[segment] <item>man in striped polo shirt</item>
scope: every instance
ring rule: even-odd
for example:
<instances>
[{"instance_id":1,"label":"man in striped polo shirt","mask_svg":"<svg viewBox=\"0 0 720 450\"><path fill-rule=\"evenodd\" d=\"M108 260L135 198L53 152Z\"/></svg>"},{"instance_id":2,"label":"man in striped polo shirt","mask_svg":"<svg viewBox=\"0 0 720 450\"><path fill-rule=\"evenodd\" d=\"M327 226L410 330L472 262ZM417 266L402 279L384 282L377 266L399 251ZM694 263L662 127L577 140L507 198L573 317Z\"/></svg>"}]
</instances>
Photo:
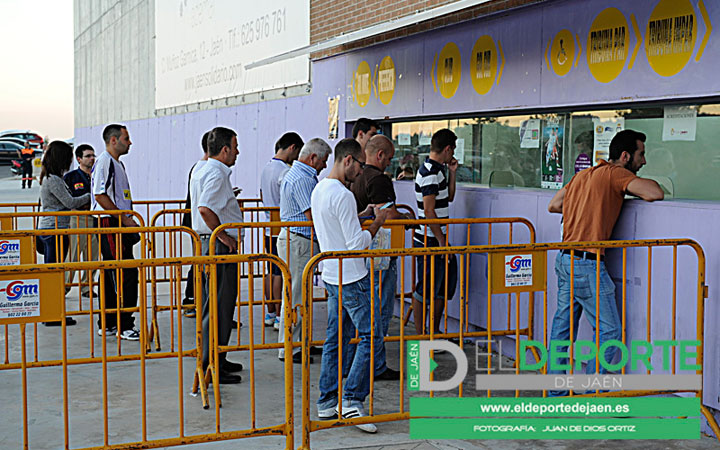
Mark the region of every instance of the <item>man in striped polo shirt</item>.
<instances>
[{"instance_id":1,"label":"man in striped polo shirt","mask_svg":"<svg viewBox=\"0 0 720 450\"><path fill-rule=\"evenodd\" d=\"M415 189L419 219L444 219L449 217L449 203L454 199L456 187L456 171L459 163L454 157L457 137L450 129L441 129L432 135L430 153L417 172L415 183ZM447 299L453 299L457 282L457 263L455 255L450 255L447 266L447 274L445 270L445 256L434 256L434 277L431 278L431 257L416 257L418 282L413 296L413 314L417 334L424 334L425 328L422 318L425 302L429 304L434 297L434 307L432 312L434 320L434 332L439 332L441 319L444 308L444 298L447 284ZM448 247L446 226L435 224L427 226L422 225L414 232L413 247Z\"/></svg>"}]
</instances>

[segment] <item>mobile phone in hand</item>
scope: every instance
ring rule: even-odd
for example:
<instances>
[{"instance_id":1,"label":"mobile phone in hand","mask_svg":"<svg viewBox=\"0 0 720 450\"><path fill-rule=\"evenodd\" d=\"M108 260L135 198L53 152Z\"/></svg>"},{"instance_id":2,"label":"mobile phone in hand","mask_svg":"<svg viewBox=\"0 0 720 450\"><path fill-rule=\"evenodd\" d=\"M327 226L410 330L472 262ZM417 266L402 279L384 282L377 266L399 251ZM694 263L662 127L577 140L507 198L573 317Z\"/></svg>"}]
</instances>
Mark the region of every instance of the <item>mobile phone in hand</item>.
<instances>
[{"instance_id":1,"label":"mobile phone in hand","mask_svg":"<svg viewBox=\"0 0 720 450\"><path fill-rule=\"evenodd\" d=\"M394 202L388 202L381 207L378 209L382 210L394 205Z\"/></svg>"}]
</instances>

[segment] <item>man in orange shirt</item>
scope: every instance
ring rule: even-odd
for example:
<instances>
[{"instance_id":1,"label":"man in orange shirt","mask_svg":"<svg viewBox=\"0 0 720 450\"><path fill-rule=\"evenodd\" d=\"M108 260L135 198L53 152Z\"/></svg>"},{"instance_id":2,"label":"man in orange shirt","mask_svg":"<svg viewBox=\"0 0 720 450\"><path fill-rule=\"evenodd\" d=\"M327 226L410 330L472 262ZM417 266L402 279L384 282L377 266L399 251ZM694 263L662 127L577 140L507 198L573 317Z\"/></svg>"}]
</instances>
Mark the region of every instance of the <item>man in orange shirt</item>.
<instances>
[{"instance_id":1,"label":"man in orange shirt","mask_svg":"<svg viewBox=\"0 0 720 450\"><path fill-rule=\"evenodd\" d=\"M625 130L618 133L611 142L609 149L609 159L576 174L566 186L559 190L550 202L548 208L551 213L563 213L563 242L603 241L609 239L622 208L625 194L630 194L649 202L663 199L665 195L656 181L635 176L637 172L645 163L645 134L632 130ZM596 314L599 314L599 346L608 341L621 338L621 325L615 298L615 287L606 269L604 261L604 249L586 248L574 251L574 259L568 250L563 250L556 256L555 269L558 279L558 300L552 328L551 341L570 340L570 309L571 265L573 265L573 330L576 338L580 316L584 311L595 335ZM596 311L596 272L599 255L600 262L599 311ZM606 361L611 362L616 348L610 347L604 355ZM585 373L595 373L595 359L591 359ZM551 391L550 396L567 395L567 391ZM558 358L560 364L567 364L567 358ZM560 347L559 352L566 352L568 347ZM603 373L608 372L601 366L598 372ZM547 373L563 373L563 371L549 371Z\"/></svg>"}]
</instances>

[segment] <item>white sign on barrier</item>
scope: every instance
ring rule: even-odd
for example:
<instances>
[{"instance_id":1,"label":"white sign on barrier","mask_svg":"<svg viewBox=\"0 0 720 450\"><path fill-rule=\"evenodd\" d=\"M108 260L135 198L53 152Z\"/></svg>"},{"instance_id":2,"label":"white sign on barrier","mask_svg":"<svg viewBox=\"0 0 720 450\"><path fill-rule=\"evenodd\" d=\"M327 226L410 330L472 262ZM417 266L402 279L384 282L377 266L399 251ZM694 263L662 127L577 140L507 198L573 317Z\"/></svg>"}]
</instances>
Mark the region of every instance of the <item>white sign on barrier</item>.
<instances>
[{"instance_id":1,"label":"white sign on barrier","mask_svg":"<svg viewBox=\"0 0 720 450\"><path fill-rule=\"evenodd\" d=\"M156 0L155 5L155 107L158 109L223 98L254 92L309 83L309 57L306 55L248 70L244 68L246 64L277 55L308 45L310 37L309 24L309 0L265 0L261 2L249 0Z\"/></svg>"},{"instance_id":2,"label":"white sign on barrier","mask_svg":"<svg viewBox=\"0 0 720 450\"><path fill-rule=\"evenodd\" d=\"M25 279L23 280L0 280L0 319L31 317L40 315L40 283L39 279Z\"/></svg>"},{"instance_id":3,"label":"white sign on barrier","mask_svg":"<svg viewBox=\"0 0 720 450\"><path fill-rule=\"evenodd\" d=\"M14 239L16 240L0 240L0 266L19 265L20 263L20 240Z\"/></svg>"},{"instance_id":4,"label":"white sign on barrier","mask_svg":"<svg viewBox=\"0 0 720 450\"><path fill-rule=\"evenodd\" d=\"M525 254L521 255L505 255L505 287L532 286L533 280L532 262L533 262L532 254Z\"/></svg>"}]
</instances>

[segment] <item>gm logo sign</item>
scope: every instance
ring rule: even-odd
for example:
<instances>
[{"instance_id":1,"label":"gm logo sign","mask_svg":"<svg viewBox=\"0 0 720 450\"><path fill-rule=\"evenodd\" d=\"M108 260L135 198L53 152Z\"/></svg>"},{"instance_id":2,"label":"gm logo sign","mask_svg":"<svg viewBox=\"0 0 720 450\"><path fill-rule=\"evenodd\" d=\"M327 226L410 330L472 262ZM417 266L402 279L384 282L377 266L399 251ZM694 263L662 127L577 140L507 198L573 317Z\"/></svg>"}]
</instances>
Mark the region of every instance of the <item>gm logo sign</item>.
<instances>
[{"instance_id":1,"label":"gm logo sign","mask_svg":"<svg viewBox=\"0 0 720 450\"><path fill-rule=\"evenodd\" d=\"M24 298L29 299L37 299L39 295L39 280L9 280L5 281L0 281L0 299L2 299L2 295L3 293L6 301L13 302L19 301Z\"/></svg>"},{"instance_id":2,"label":"gm logo sign","mask_svg":"<svg viewBox=\"0 0 720 450\"><path fill-rule=\"evenodd\" d=\"M533 258L532 254L512 254L510 255L505 255L505 287L532 286L532 278Z\"/></svg>"},{"instance_id":3,"label":"gm logo sign","mask_svg":"<svg viewBox=\"0 0 720 450\"><path fill-rule=\"evenodd\" d=\"M511 273L515 273L521 270L521 268L532 268L532 255L517 255L511 257L510 261L506 262L510 269Z\"/></svg>"},{"instance_id":4,"label":"gm logo sign","mask_svg":"<svg viewBox=\"0 0 720 450\"><path fill-rule=\"evenodd\" d=\"M20 250L20 245L18 241L12 242L5 240L0 240L0 255L5 255L9 253L10 252L19 252Z\"/></svg>"}]
</instances>

